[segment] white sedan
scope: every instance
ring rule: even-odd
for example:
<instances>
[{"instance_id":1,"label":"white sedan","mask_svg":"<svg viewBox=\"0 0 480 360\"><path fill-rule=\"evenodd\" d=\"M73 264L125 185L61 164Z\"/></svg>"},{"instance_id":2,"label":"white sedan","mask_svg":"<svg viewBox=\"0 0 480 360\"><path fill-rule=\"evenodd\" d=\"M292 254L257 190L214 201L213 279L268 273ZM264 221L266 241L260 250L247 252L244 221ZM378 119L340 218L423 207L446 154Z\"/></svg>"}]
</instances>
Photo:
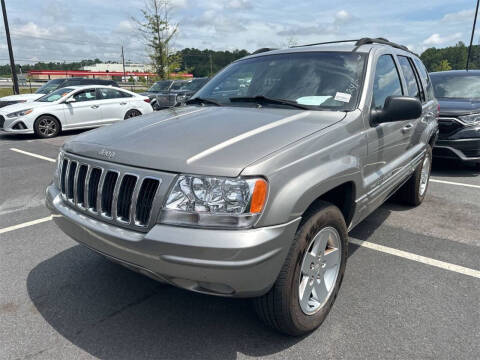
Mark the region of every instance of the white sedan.
<instances>
[{"instance_id":1,"label":"white sedan","mask_svg":"<svg viewBox=\"0 0 480 360\"><path fill-rule=\"evenodd\" d=\"M34 133L38 136L44 138L54 137L62 130L90 128L111 124L117 121L153 112L149 98L124 89L107 86L92 85L88 86L72 86L59 89L32 102L22 103L6 106L0 109L0 133L25 133L29 134Z\"/></svg>"}]
</instances>

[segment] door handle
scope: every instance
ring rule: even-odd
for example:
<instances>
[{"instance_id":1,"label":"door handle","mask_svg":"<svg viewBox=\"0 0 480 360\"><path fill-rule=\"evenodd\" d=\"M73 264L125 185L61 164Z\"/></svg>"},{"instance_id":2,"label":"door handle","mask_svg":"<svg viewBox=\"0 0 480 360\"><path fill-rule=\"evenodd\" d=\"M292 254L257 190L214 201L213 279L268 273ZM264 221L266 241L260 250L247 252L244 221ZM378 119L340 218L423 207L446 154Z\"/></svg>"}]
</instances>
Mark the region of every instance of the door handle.
<instances>
[{"instance_id":1,"label":"door handle","mask_svg":"<svg viewBox=\"0 0 480 360\"><path fill-rule=\"evenodd\" d=\"M99 108L99 105L92 105L91 107L92 109L96 109Z\"/></svg>"},{"instance_id":2,"label":"door handle","mask_svg":"<svg viewBox=\"0 0 480 360\"><path fill-rule=\"evenodd\" d=\"M410 123L408 124L402 128L402 132L405 133L409 132L410 131L414 128L413 124Z\"/></svg>"},{"instance_id":3,"label":"door handle","mask_svg":"<svg viewBox=\"0 0 480 360\"><path fill-rule=\"evenodd\" d=\"M121 102L120 105L126 105L128 103L124 102Z\"/></svg>"}]
</instances>

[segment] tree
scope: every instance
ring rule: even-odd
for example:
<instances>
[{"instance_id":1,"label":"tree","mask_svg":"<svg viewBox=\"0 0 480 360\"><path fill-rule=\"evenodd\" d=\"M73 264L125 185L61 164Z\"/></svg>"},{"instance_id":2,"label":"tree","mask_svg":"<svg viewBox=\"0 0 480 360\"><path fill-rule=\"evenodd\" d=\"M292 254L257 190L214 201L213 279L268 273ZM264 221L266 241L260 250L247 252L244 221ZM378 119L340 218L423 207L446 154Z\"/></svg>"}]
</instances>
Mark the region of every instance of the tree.
<instances>
[{"instance_id":1,"label":"tree","mask_svg":"<svg viewBox=\"0 0 480 360\"><path fill-rule=\"evenodd\" d=\"M452 67L450 65L448 60L444 59L442 60L441 60L439 64L435 69L435 71L447 71L452 69Z\"/></svg>"},{"instance_id":2,"label":"tree","mask_svg":"<svg viewBox=\"0 0 480 360\"><path fill-rule=\"evenodd\" d=\"M142 16L142 20L133 19L138 25L138 29L142 34L150 51L149 56L152 62L152 66L161 79L168 78L171 68L169 60L172 54L172 50L170 45L178 29L178 24L171 24L169 18L172 9L169 0L146 0L145 4L145 8L141 10Z\"/></svg>"}]
</instances>

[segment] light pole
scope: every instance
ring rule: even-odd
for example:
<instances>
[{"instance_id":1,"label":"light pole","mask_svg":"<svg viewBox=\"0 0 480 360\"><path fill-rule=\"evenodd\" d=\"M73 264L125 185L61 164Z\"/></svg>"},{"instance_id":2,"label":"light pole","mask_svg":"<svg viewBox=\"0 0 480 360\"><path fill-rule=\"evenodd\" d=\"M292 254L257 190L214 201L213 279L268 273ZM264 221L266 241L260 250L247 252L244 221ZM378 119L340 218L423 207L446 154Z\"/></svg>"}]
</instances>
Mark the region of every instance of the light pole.
<instances>
[{"instance_id":1,"label":"light pole","mask_svg":"<svg viewBox=\"0 0 480 360\"><path fill-rule=\"evenodd\" d=\"M472 29L471 38L468 53L466 67L467 72L469 69L469 65L471 54L472 46L474 35L477 17L478 13L479 5L480 0L477 0L477 2L475 14L474 21Z\"/></svg>"},{"instance_id":2,"label":"light pole","mask_svg":"<svg viewBox=\"0 0 480 360\"><path fill-rule=\"evenodd\" d=\"M14 94L19 94L18 78L17 77L12 47L8 22L6 11L5 2L4 0L1 0L2 9L4 21L6 35L10 61L11 71L12 72L13 88Z\"/></svg>"}]
</instances>

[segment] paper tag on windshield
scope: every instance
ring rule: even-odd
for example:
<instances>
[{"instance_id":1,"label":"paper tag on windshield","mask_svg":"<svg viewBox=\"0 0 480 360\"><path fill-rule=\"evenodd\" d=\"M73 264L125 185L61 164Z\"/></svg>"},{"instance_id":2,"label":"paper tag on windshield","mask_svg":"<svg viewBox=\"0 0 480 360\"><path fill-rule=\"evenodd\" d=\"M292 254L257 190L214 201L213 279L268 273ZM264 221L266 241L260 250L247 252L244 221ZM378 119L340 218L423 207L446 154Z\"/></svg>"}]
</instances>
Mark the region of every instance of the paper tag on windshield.
<instances>
[{"instance_id":1,"label":"paper tag on windshield","mask_svg":"<svg viewBox=\"0 0 480 360\"><path fill-rule=\"evenodd\" d=\"M350 101L351 95L351 94L339 92L337 92L335 96L334 100L343 102L348 103Z\"/></svg>"}]
</instances>

